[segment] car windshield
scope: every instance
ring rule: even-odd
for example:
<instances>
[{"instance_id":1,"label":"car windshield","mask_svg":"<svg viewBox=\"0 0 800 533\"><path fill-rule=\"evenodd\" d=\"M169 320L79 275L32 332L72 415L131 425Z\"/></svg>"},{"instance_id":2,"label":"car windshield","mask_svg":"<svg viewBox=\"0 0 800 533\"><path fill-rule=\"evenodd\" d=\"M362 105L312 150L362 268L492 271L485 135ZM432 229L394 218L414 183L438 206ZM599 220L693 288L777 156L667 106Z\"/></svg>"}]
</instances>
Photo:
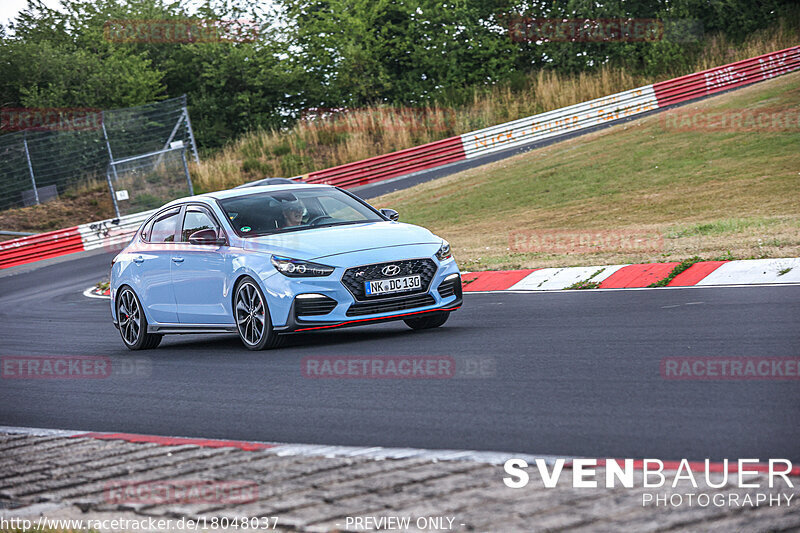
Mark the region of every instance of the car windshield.
<instances>
[{"instance_id":1,"label":"car windshield","mask_svg":"<svg viewBox=\"0 0 800 533\"><path fill-rule=\"evenodd\" d=\"M328 226L380 221L384 220L373 210L340 190L332 188L303 188L259 193L223 199L219 202L235 230L240 236L245 237Z\"/></svg>"}]
</instances>

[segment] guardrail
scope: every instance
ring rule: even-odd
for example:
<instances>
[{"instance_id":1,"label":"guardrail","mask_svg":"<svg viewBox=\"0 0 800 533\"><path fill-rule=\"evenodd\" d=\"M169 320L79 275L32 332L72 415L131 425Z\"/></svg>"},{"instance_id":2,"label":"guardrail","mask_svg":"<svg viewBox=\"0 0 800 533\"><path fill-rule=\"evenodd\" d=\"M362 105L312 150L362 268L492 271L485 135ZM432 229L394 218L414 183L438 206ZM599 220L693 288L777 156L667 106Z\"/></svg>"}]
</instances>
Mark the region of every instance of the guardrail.
<instances>
[{"instance_id":1,"label":"guardrail","mask_svg":"<svg viewBox=\"0 0 800 533\"><path fill-rule=\"evenodd\" d=\"M313 172L304 177L306 182L328 184L348 188L363 185L428 169L433 168L464 159L463 143L460 137L452 137L446 139L376 157L323 170Z\"/></svg>"},{"instance_id":2,"label":"guardrail","mask_svg":"<svg viewBox=\"0 0 800 533\"><path fill-rule=\"evenodd\" d=\"M0 269L19 265L72 253L84 251L83 244L77 226L57 231L44 233L33 236L1 242L0 247Z\"/></svg>"},{"instance_id":3,"label":"guardrail","mask_svg":"<svg viewBox=\"0 0 800 533\"><path fill-rule=\"evenodd\" d=\"M467 159L478 157L605 124L734 88L764 80L800 69L800 45L791 48L741 61L674 79L625 91L601 98L482 129L433 143L311 173L304 177L309 183L322 183L346 187L363 185Z\"/></svg>"},{"instance_id":4,"label":"guardrail","mask_svg":"<svg viewBox=\"0 0 800 533\"><path fill-rule=\"evenodd\" d=\"M625 91L601 98L415 147L311 173L303 177L308 183L321 183L351 188L450 164L455 162L478 157L601 125L608 124L641 114L765 80L800 69L800 45L783 50L748 59L670 80ZM0 243L0 269L65 254L104 247L110 250L121 248L140 224L153 211L117 218Z\"/></svg>"},{"instance_id":5,"label":"guardrail","mask_svg":"<svg viewBox=\"0 0 800 533\"><path fill-rule=\"evenodd\" d=\"M100 248L104 248L109 251L120 250L129 242L137 229L155 210L150 210L143 212L125 216L115 219L109 219L98 222L81 225L77 227L83 243L84 249L88 251Z\"/></svg>"},{"instance_id":6,"label":"guardrail","mask_svg":"<svg viewBox=\"0 0 800 533\"><path fill-rule=\"evenodd\" d=\"M137 229L154 210L116 218L81 225L57 231L44 233L29 237L0 242L0 269L6 268L78 252L87 251L103 248L110 252L120 250L128 243Z\"/></svg>"}]
</instances>

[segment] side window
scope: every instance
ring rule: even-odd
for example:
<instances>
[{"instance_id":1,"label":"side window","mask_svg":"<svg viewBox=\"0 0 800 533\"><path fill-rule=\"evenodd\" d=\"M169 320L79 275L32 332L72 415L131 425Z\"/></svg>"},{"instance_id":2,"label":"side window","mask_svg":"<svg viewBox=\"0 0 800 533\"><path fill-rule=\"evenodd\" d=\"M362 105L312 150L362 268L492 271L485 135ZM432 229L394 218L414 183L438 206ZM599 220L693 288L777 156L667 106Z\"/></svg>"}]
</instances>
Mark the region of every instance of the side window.
<instances>
[{"instance_id":1,"label":"side window","mask_svg":"<svg viewBox=\"0 0 800 533\"><path fill-rule=\"evenodd\" d=\"M219 227L207 210L201 207L195 207L191 206L187 208L181 233L181 242L188 242L191 235L196 232L206 229L213 229L219 237L220 234Z\"/></svg>"},{"instance_id":2,"label":"side window","mask_svg":"<svg viewBox=\"0 0 800 533\"><path fill-rule=\"evenodd\" d=\"M149 242L154 243L174 242L176 226L178 222L178 216L180 212L180 209L176 209L159 216L152 224L152 228L148 237Z\"/></svg>"}]
</instances>

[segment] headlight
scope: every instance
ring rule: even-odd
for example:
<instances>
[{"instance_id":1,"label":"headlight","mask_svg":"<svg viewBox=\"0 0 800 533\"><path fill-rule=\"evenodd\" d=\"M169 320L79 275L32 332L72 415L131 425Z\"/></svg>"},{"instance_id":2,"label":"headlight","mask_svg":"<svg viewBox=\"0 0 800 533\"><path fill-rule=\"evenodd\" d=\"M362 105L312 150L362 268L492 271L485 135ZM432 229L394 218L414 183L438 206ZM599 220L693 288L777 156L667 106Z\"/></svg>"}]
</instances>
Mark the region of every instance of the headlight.
<instances>
[{"instance_id":1,"label":"headlight","mask_svg":"<svg viewBox=\"0 0 800 533\"><path fill-rule=\"evenodd\" d=\"M288 277L321 277L330 275L334 271L334 267L311 262L284 257L276 256L271 256L271 262L279 272Z\"/></svg>"},{"instance_id":2,"label":"headlight","mask_svg":"<svg viewBox=\"0 0 800 533\"><path fill-rule=\"evenodd\" d=\"M449 243L444 239L440 248L436 254L436 257L441 261L445 260L452 257L451 249Z\"/></svg>"}]
</instances>

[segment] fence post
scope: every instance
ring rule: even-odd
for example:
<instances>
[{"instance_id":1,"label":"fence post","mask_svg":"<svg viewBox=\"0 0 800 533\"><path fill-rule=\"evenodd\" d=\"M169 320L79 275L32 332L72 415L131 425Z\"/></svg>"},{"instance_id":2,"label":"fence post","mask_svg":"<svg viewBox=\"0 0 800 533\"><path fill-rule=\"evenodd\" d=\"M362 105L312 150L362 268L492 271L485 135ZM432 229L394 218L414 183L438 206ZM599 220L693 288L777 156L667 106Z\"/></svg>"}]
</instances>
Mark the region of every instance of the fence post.
<instances>
[{"instance_id":1,"label":"fence post","mask_svg":"<svg viewBox=\"0 0 800 533\"><path fill-rule=\"evenodd\" d=\"M117 201L116 196L115 190L111 181L110 174L107 167L106 176L108 185L111 196L116 218L120 218L120 214ZM108 165L111 166L113 165Z\"/></svg>"},{"instance_id":2,"label":"fence post","mask_svg":"<svg viewBox=\"0 0 800 533\"><path fill-rule=\"evenodd\" d=\"M37 186L35 180L34 172L32 166L31 158L29 152L26 135L26 132L23 132L23 142L29 171L33 188L34 196L37 206L40 202Z\"/></svg>"},{"instance_id":3,"label":"fence post","mask_svg":"<svg viewBox=\"0 0 800 533\"><path fill-rule=\"evenodd\" d=\"M103 134L109 156L110 163L112 170L114 174L114 181L116 182L118 178L115 166L112 164L114 163L113 154L110 145L109 139L107 133L105 122L105 113L104 109L101 113L101 122ZM116 200L114 200L114 201L116 206Z\"/></svg>"},{"instance_id":4,"label":"fence post","mask_svg":"<svg viewBox=\"0 0 800 533\"><path fill-rule=\"evenodd\" d=\"M189 187L190 195L194 195L193 185L191 179L188 166L186 155L186 150L185 148L181 150L181 155L185 172L186 177Z\"/></svg>"},{"instance_id":5,"label":"fence post","mask_svg":"<svg viewBox=\"0 0 800 533\"><path fill-rule=\"evenodd\" d=\"M195 162L199 165L199 158L196 144L189 116L188 109L186 105L185 94L184 97L183 116L185 117L187 128L194 157Z\"/></svg>"},{"instance_id":6,"label":"fence post","mask_svg":"<svg viewBox=\"0 0 800 533\"><path fill-rule=\"evenodd\" d=\"M177 132L180 127L182 121L184 121L187 114L186 108L183 106L181 115L177 121L170 134L162 150L166 151L170 146ZM163 153L158 156L158 158L156 162L156 166L160 164L163 159Z\"/></svg>"}]
</instances>

